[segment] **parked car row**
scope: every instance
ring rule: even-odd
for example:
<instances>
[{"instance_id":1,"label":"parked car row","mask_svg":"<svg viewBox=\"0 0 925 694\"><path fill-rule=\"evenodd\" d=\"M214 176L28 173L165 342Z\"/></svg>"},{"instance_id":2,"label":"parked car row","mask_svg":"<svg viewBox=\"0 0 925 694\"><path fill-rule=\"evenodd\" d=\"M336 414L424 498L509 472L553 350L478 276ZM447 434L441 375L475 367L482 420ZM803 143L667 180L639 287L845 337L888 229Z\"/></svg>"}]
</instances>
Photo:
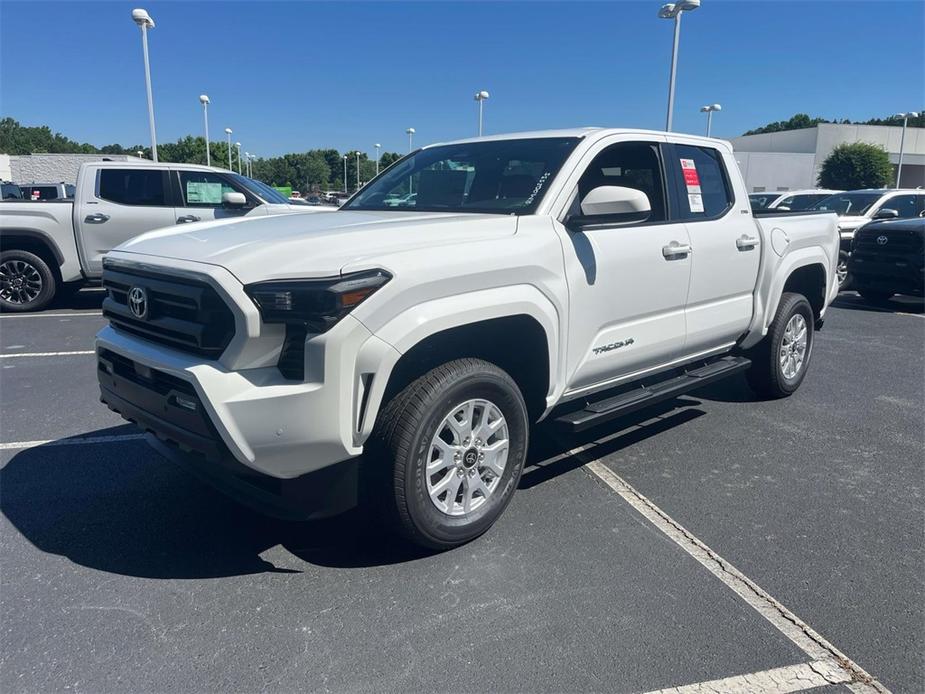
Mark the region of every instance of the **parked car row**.
<instances>
[{"instance_id":1,"label":"parked car row","mask_svg":"<svg viewBox=\"0 0 925 694\"><path fill-rule=\"evenodd\" d=\"M859 229L875 220L915 219L925 217L925 189L871 189L851 191L828 191L820 189L771 193L753 193L748 195L753 209L779 212L798 209L833 212L838 215L838 227L841 241L838 270L839 284L842 290L855 288L855 278L849 261L855 236ZM813 203L805 204L814 197Z\"/></svg>"},{"instance_id":2,"label":"parked car row","mask_svg":"<svg viewBox=\"0 0 925 694\"><path fill-rule=\"evenodd\" d=\"M321 211L325 208L292 204L272 187L230 171L197 165L143 162L92 162L81 165L73 198L50 199L35 202L16 199L0 202L0 310L17 312L38 310L48 305L58 292L77 289L89 282L98 281L102 272L102 258L110 249L142 233L174 225L244 217Z\"/></svg>"}]
</instances>

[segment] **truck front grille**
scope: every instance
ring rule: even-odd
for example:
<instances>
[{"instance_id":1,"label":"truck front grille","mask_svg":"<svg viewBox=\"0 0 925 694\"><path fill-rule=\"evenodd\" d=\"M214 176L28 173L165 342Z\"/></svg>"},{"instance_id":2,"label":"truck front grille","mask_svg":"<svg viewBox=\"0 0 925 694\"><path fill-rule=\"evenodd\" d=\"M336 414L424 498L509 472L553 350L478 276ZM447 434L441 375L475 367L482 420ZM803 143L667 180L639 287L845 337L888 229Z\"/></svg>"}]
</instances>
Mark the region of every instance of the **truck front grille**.
<instances>
[{"instance_id":1,"label":"truck front grille","mask_svg":"<svg viewBox=\"0 0 925 694\"><path fill-rule=\"evenodd\" d=\"M108 294L103 303L103 314L114 328L179 350L214 359L219 357L231 341L234 333L234 315L216 291L208 283L146 271L104 268L102 283ZM129 294L135 288L141 288L145 301L141 317L131 309Z\"/></svg>"}]
</instances>

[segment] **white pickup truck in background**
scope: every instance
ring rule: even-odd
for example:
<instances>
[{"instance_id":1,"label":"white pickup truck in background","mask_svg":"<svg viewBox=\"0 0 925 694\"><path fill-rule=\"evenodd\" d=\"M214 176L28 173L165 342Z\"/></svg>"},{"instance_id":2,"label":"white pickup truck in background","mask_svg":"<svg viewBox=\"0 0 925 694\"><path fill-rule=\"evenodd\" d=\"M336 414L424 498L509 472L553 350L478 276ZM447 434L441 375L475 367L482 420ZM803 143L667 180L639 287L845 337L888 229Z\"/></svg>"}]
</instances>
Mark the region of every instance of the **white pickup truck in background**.
<instances>
[{"instance_id":1,"label":"white pickup truck in background","mask_svg":"<svg viewBox=\"0 0 925 694\"><path fill-rule=\"evenodd\" d=\"M226 170L195 165L147 162L96 162L83 164L79 171L73 199L44 201L12 200L0 202L0 311L35 311L47 306L59 291L82 287L86 282L99 279L102 271L101 257L111 249L138 234L162 227L199 221L292 213L319 212L325 209L290 204L286 198L267 185Z\"/></svg>"},{"instance_id":2,"label":"white pickup truck in background","mask_svg":"<svg viewBox=\"0 0 925 694\"><path fill-rule=\"evenodd\" d=\"M838 289L835 272L839 242L834 213L787 213L756 217L728 142L664 132L588 128L489 137L424 147L391 166L335 212L306 218L284 217L205 223L145 234L112 251L105 260L103 313L111 323L96 336L102 401L152 434L151 443L238 498L286 516L306 517L355 504L361 487L408 539L431 548L450 548L480 535L499 517L515 492L525 462L531 423L547 418L570 431L580 431L744 370L755 391L784 398L800 387L811 359L814 334Z\"/></svg>"}]
</instances>

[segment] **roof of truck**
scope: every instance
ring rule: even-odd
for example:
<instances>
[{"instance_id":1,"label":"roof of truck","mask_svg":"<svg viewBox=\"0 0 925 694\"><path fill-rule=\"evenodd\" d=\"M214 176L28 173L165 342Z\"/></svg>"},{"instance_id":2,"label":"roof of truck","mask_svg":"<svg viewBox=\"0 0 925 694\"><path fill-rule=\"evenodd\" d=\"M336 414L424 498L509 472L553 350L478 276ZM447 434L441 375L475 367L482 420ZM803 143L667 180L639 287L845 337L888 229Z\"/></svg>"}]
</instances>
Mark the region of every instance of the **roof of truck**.
<instances>
[{"instance_id":1,"label":"roof of truck","mask_svg":"<svg viewBox=\"0 0 925 694\"><path fill-rule=\"evenodd\" d=\"M220 171L226 173L237 173L235 171L219 167L179 162L168 162L164 161L154 162L150 160L136 159L129 160L105 160L86 162L86 164L99 165L103 165L115 168L122 168L134 166L142 166L147 168L172 167L183 167L184 169L206 171Z\"/></svg>"},{"instance_id":2,"label":"roof of truck","mask_svg":"<svg viewBox=\"0 0 925 694\"><path fill-rule=\"evenodd\" d=\"M430 144L426 147L454 144L515 139L566 138L572 137L583 138L593 134L601 137L616 134L628 134L652 137L653 136L668 136L702 141L706 143L726 142L715 138L708 138L687 133L672 132L627 128L609 128L588 126L575 128L503 133L455 140Z\"/></svg>"}]
</instances>

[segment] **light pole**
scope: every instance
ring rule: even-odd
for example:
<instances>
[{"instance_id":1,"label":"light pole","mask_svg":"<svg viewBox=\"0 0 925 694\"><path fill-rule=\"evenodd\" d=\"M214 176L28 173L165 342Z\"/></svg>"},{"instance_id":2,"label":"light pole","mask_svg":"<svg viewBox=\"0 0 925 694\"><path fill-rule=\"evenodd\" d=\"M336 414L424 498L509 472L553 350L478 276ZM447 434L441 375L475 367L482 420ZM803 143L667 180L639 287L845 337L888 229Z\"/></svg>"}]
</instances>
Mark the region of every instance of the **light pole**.
<instances>
[{"instance_id":1,"label":"light pole","mask_svg":"<svg viewBox=\"0 0 925 694\"><path fill-rule=\"evenodd\" d=\"M233 132L231 128L226 127L225 132L227 137L228 157L228 169L232 171L232 151L231 136Z\"/></svg>"},{"instance_id":2,"label":"light pole","mask_svg":"<svg viewBox=\"0 0 925 694\"><path fill-rule=\"evenodd\" d=\"M203 94L198 97L203 107L206 150L207 166L211 166L210 149L208 122L208 105L210 102L208 95Z\"/></svg>"},{"instance_id":3,"label":"light pole","mask_svg":"<svg viewBox=\"0 0 925 694\"><path fill-rule=\"evenodd\" d=\"M412 150L413 146L413 137L416 131L414 127L408 127L405 132L409 137L409 154Z\"/></svg>"},{"instance_id":4,"label":"light pole","mask_svg":"<svg viewBox=\"0 0 925 694\"><path fill-rule=\"evenodd\" d=\"M244 154L245 160L244 164L245 170L245 174L247 177L251 177L250 168L250 154L246 150Z\"/></svg>"},{"instance_id":5,"label":"light pole","mask_svg":"<svg viewBox=\"0 0 925 694\"><path fill-rule=\"evenodd\" d=\"M723 110L720 104L714 104L701 107L700 111L707 113L707 119L706 136L709 137L711 136L711 132L712 118L713 112L719 111Z\"/></svg>"},{"instance_id":6,"label":"light pole","mask_svg":"<svg viewBox=\"0 0 925 694\"><path fill-rule=\"evenodd\" d=\"M478 129L478 136L481 137L483 133L483 107L484 101L490 97L489 92L482 90L475 94L474 98L478 103L479 110Z\"/></svg>"},{"instance_id":7,"label":"light pole","mask_svg":"<svg viewBox=\"0 0 925 694\"><path fill-rule=\"evenodd\" d=\"M241 174L242 165L241 154L241 143L236 141L235 145L237 152L238 169L238 173Z\"/></svg>"},{"instance_id":8,"label":"light pole","mask_svg":"<svg viewBox=\"0 0 925 694\"><path fill-rule=\"evenodd\" d=\"M658 17L665 19L673 19L675 23L670 75L667 113L666 122L666 130L671 132L672 126L678 50L680 35L681 16L683 12L696 10L700 5L700 0L679 0L678 2L666 4L659 10Z\"/></svg>"},{"instance_id":9,"label":"light pole","mask_svg":"<svg viewBox=\"0 0 925 694\"><path fill-rule=\"evenodd\" d=\"M140 158L144 158L144 153L142 150L138 150L137 152L136 150L136 155Z\"/></svg>"},{"instance_id":10,"label":"light pole","mask_svg":"<svg viewBox=\"0 0 925 694\"><path fill-rule=\"evenodd\" d=\"M376 152L376 176L380 175L379 174L380 158L380 152L381 144L378 143L374 145Z\"/></svg>"},{"instance_id":11,"label":"light pole","mask_svg":"<svg viewBox=\"0 0 925 694\"><path fill-rule=\"evenodd\" d=\"M158 163L155 122L148 52L147 29L155 27L155 23L145 9L134 9L132 12L132 19L141 30L142 38L148 110L152 155L152 160Z\"/></svg>"},{"instance_id":12,"label":"light pole","mask_svg":"<svg viewBox=\"0 0 925 694\"><path fill-rule=\"evenodd\" d=\"M356 152L356 169L357 191L360 187L360 152L358 149Z\"/></svg>"},{"instance_id":13,"label":"light pole","mask_svg":"<svg viewBox=\"0 0 925 694\"><path fill-rule=\"evenodd\" d=\"M344 176L343 178L344 182L344 193L347 193L347 161L348 155L344 153L343 157L344 165Z\"/></svg>"},{"instance_id":14,"label":"light pole","mask_svg":"<svg viewBox=\"0 0 925 694\"><path fill-rule=\"evenodd\" d=\"M900 189L901 173L903 164L904 152L904 142L908 120L910 117L915 118L919 116L918 112L908 112L906 113L899 113L894 117L903 119L903 123L899 157L895 187Z\"/></svg>"}]
</instances>

